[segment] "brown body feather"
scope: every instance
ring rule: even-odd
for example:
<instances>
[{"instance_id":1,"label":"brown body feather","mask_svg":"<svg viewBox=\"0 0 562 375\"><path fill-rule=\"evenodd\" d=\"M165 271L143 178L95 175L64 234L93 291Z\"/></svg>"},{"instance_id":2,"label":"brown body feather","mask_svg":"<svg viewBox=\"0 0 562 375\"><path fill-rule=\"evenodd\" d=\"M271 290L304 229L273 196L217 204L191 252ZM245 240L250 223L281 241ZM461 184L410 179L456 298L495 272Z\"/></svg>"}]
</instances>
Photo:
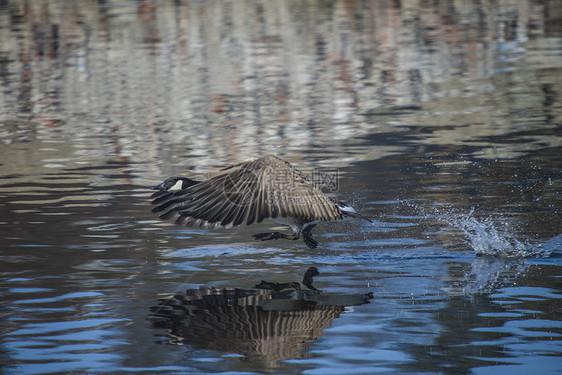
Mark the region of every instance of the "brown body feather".
<instances>
[{"instance_id":1,"label":"brown body feather","mask_svg":"<svg viewBox=\"0 0 562 375\"><path fill-rule=\"evenodd\" d=\"M209 179L180 190L155 193L153 202L156 206L152 211L160 213L161 219L173 219L176 223L188 226L205 227L228 227L257 222L261 222L265 219L289 219L296 225L300 227L308 223L329 221L342 219L342 214L336 203L317 188L312 181L305 178L300 171L287 162L274 156L266 156L227 167L209 175Z\"/></svg>"}]
</instances>

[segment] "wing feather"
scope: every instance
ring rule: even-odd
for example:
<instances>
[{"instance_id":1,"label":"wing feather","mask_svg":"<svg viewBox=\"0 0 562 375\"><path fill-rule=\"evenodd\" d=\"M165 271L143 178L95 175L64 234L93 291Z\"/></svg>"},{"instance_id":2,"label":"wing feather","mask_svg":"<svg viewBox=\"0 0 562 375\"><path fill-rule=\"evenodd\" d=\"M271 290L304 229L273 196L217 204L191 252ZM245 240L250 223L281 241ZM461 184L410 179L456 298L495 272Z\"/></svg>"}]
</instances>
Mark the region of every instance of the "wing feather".
<instances>
[{"instance_id":1,"label":"wing feather","mask_svg":"<svg viewBox=\"0 0 562 375\"><path fill-rule=\"evenodd\" d=\"M245 222L248 218L250 207L253 197L254 190L256 186L256 176L252 172L248 172L243 176L241 184L235 184L236 188L236 198L237 196L236 204L239 205L239 208L235 217L234 216L233 225L235 226L239 225Z\"/></svg>"},{"instance_id":2,"label":"wing feather","mask_svg":"<svg viewBox=\"0 0 562 375\"><path fill-rule=\"evenodd\" d=\"M222 169L212 174L209 179L176 192L164 192L154 195L152 203L156 205L152 212L161 213L161 219L173 219L178 224L190 226L216 226L227 227L260 222L267 218L289 217L300 218L303 222L339 220L342 216L335 203L330 200L295 168L288 163L274 156L265 156Z\"/></svg>"}]
</instances>

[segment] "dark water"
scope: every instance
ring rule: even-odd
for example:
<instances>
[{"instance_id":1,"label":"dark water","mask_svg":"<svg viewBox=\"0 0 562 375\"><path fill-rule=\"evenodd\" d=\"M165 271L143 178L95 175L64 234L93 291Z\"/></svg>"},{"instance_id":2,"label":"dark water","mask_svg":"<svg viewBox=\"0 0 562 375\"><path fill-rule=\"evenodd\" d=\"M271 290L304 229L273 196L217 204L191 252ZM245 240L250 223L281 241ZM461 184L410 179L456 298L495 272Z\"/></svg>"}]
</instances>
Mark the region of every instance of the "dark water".
<instances>
[{"instance_id":1,"label":"dark water","mask_svg":"<svg viewBox=\"0 0 562 375\"><path fill-rule=\"evenodd\" d=\"M204 373L347 374L402 373L546 374L562 372L562 222L561 218L562 122L562 13L556 1L438 2L360 1L67 2L53 1L7 1L0 4L0 223L1 239L0 366L5 374L71 373ZM326 224L314 229L319 248L311 251L301 242L253 242L251 235L272 225L210 231L184 228L157 221L151 211L148 187L173 174L191 176L269 152L281 156L307 172L317 169L338 170L338 194L375 221ZM267 313L252 307L232 318L232 309L214 310L180 334L153 322L151 309L160 299L205 285L220 288L250 288L263 279L274 282L300 281L306 268L320 269L314 283L325 295L374 293L370 303L342 308ZM265 316L276 330L266 330Z\"/></svg>"}]
</instances>

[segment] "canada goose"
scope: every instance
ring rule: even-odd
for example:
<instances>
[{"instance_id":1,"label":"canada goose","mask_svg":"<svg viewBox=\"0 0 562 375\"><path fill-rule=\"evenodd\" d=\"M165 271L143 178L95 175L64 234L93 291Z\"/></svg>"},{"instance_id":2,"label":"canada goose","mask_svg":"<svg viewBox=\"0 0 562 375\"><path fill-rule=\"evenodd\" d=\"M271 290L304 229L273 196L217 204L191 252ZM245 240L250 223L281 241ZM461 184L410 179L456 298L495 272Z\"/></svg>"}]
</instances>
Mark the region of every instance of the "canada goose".
<instances>
[{"instance_id":1,"label":"canada goose","mask_svg":"<svg viewBox=\"0 0 562 375\"><path fill-rule=\"evenodd\" d=\"M276 223L290 226L293 231L292 235L276 232L254 234L254 238L261 241L279 239L298 240L302 234L305 244L310 248L315 248L318 243L312 238L311 231L317 223L354 218L361 218L372 222L358 213L350 206L324 194L297 169L287 162L275 156L269 155L230 166L211 173L206 181L196 181L182 177L171 177L151 189L158 190L152 196L155 207L152 212L159 213L162 220L173 219L178 224L194 227L211 228L221 227L228 228L245 223L247 225L267 219Z\"/></svg>"}]
</instances>

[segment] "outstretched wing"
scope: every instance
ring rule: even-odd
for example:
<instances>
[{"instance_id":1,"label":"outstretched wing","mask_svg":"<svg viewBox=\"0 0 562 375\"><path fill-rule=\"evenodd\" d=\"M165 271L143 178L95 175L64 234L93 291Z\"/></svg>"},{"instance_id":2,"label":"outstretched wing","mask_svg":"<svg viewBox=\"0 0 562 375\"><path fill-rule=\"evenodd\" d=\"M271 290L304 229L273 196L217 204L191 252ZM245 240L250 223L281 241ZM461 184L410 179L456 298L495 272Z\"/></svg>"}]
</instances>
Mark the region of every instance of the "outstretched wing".
<instances>
[{"instance_id":1,"label":"outstretched wing","mask_svg":"<svg viewBox=\"0 0 562 375\"><path fill-rule=\"evenodd\" d=\"M333 201L327 197L297 170L288 163L274 156L266 156L222 169L207 180L179 191L172 191L159 195L152 203L157 205L152 212L161 213L160 217L165 220L173 219L177 224L200 227L228 227L259 222L269 218L296 217L303 222L339 220L343 216Z\"/></svg>"}]
</instances>

